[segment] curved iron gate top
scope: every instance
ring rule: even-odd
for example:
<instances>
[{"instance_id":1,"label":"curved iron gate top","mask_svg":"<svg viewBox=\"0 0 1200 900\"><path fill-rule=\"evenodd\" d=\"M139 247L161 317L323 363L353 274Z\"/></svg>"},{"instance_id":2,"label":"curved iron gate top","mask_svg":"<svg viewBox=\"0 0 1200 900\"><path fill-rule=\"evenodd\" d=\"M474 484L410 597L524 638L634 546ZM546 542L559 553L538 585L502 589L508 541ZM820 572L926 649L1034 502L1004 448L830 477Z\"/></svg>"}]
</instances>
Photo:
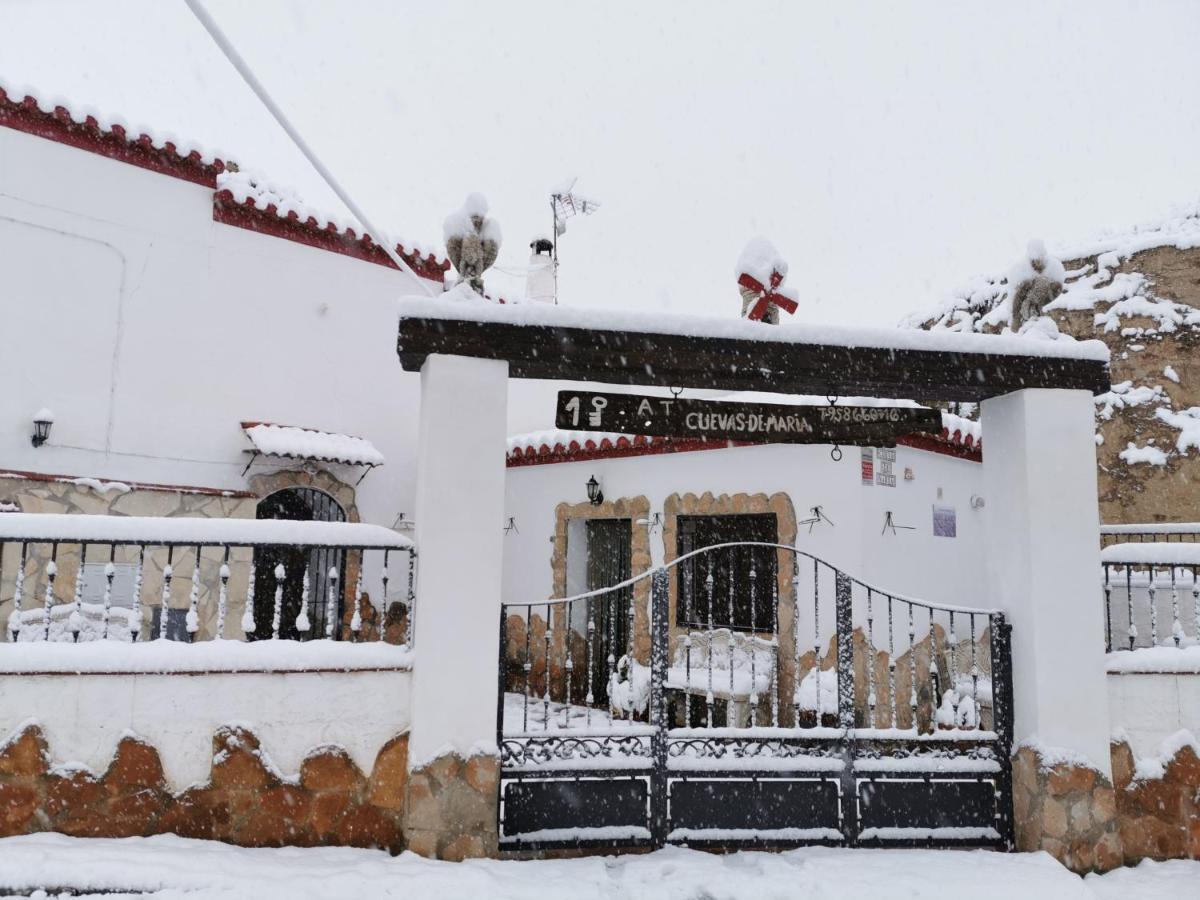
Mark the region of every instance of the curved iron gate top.
<instances>
[{"instance_id":1,"label":"curved iron gate top","mask_svg":"<svg viewBox=\"0 0 1200 900\"><path fill-rule=\"evenodd\" d=\"M500 831L502 847L659 846L667 842L727 846L780 846L816 842L862 845L935 845L1012 847L1010 627L1000 612L926 602L875 588L792 546L761 541L716 544L684 554L666 566L566 599L503 606L498 733L501 754ZM652 579L648 634L635 632L635 610L630 605L628 639L618 654L601 640L598 624L613 621L610 605L643 578ZM791 578L760 579L752 562L741 587L736 554L748 547L775 548ZM718 628L720 607L734 624L734 592L749 592L749 610L770 609L768 621ZM597 674L607 674L603 703L597 701Z\"/></svg>"}]
</instances>

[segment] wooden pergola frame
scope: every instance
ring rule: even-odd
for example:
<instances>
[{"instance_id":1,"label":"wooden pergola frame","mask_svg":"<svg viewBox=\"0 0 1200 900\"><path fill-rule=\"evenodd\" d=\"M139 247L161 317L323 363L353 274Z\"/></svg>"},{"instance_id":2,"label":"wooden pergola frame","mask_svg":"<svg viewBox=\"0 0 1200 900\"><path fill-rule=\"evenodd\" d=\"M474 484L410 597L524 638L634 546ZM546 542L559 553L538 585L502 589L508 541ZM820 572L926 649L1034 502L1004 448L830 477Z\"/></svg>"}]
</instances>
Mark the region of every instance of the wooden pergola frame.
<instances>
[{"instance_id":1,"label":"wooden pergola frame","mask_svg":"<svg viewBox=\"0 0 1200 900\"><path fill-rule=\"evenodd\" d=\"M1109 364L1097 359L926 349L900 349L685 335L402 315L397 350L403 369L418 372L430 353L509 361L509 377L599 382L611 384L756 391L827 396L863 396L975 402L1027 388L1085 389L1097 395L1110 389Z\"/></svg>"}]
</instances>

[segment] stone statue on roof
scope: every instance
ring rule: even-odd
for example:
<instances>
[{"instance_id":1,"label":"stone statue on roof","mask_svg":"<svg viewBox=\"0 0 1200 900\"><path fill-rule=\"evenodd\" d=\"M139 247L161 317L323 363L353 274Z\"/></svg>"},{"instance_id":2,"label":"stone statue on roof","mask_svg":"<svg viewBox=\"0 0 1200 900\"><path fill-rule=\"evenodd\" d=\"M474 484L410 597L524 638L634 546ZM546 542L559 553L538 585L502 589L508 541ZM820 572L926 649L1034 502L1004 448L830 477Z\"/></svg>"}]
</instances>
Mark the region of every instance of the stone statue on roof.
<instances>
[{"instance_id":1,"label":"stone statue on roof","mask_svg":"<svg viewBox=\"0 0 1200 900\"><path fill-rule=\"evenodd\" d=\"M1022 327L1044 315L1045 307L1062 293L1065 276L1065 270L1060 261L1047 252L1042 241L1034 239L1030 241L1024 258L1014 265L1008 276L1009 289L1011 293L1011 323L1013 332L1020 332Z\"/></svg>"},{"instance_id":2,"label":"stone statue on roof","mask_svg":"<svg viewBox=\"0 0 1200 900\"><path fill-rule=\"evenodd\" d=\"M498 224L487 216L488 206L486 198L482 194L474 193L468 196L461 209L448 216L444 223L444 236L448 256L459 275L458 284L465 282L482 295L484 288L482 274L496 262L502 238Z\"/></svg>"}]
</instances>

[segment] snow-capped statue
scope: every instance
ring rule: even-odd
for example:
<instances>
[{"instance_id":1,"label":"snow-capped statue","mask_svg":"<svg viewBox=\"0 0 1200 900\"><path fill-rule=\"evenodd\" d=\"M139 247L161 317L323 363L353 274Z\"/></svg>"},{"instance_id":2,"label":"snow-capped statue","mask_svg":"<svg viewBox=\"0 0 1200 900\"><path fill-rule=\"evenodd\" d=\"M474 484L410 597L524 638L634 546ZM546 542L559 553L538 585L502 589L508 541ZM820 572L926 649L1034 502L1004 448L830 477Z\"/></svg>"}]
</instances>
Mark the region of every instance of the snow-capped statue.
<instances>
[{"instance_id":1,"label":"snow-capped statue","mask_svg":"<svg viewBox=\"0 0 1200 900\"><path fill-rule=\"evenodd\" d=\"M448 257L459 274L459 284L466 282L477 292L482 294L484 287L482 274L496 262L502 238L500 229L495 220L487 217L488 207L487 200L482 194L472 193L466 199L461 209L448 216L444 223L444 236Z\"/></svg>"},{"instance_id":2,"label":"snow-capped statue","mask_svg":"<svg viewBox=\"0 0 1200 900\"><path fill-rule=\"evenodd\" d=\"M746 319L778 325L780 308L793 315L798 308L797 295L790 287L783 285L789 268L773 245L763 237L755 237L748 242L739 258L736 272L739 289L743 300L742 315Z\"/></svg>"},{"instance_id":3,"label":"snow-capped statue","mask_svg":"<svg viewBox=\"0 0 1200 900\"><path fill-rule=\"evenodd\" d=\"M1057 258L1048 254L1042 241L1034 239L1029 242L1025 257L1016 263L1009 272L1008 279L1011 302L1011 327L1014 332L1020 332L1023 326L1042 316L1046 306L1054 300L1062 291L1065 278L1065 269Z\"/></svg>"}]
</instances>

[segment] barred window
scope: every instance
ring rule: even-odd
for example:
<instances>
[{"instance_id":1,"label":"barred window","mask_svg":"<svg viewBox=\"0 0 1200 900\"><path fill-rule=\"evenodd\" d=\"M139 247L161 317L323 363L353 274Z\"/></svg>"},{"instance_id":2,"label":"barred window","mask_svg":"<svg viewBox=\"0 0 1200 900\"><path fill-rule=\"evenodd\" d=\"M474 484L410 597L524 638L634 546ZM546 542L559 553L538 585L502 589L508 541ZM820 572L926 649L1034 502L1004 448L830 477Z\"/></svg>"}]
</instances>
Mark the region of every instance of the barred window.
<instances>
[{"instance_id":1,"label":"barred window","mask_svg":"<svg viewBox=\"0 0 1200 900\"><path fill-rule=\"evenodd\" d=\"M707 580L711 568L713 580L711 619L713 627L731 627L736 630L772 631L774 627L773 589L776 581L777 565L777 548L758 546L734 546L699 554L677 567L678 590L677 621L680 625L708 627L710 614ZM683 516L678 518L677 547L679 557L702 548L728 543L745 542L778 543L777 519L774 514L717 516ZM753 568L756 577L752 605L750 572Z\"/></svg>"}]
</instances>

